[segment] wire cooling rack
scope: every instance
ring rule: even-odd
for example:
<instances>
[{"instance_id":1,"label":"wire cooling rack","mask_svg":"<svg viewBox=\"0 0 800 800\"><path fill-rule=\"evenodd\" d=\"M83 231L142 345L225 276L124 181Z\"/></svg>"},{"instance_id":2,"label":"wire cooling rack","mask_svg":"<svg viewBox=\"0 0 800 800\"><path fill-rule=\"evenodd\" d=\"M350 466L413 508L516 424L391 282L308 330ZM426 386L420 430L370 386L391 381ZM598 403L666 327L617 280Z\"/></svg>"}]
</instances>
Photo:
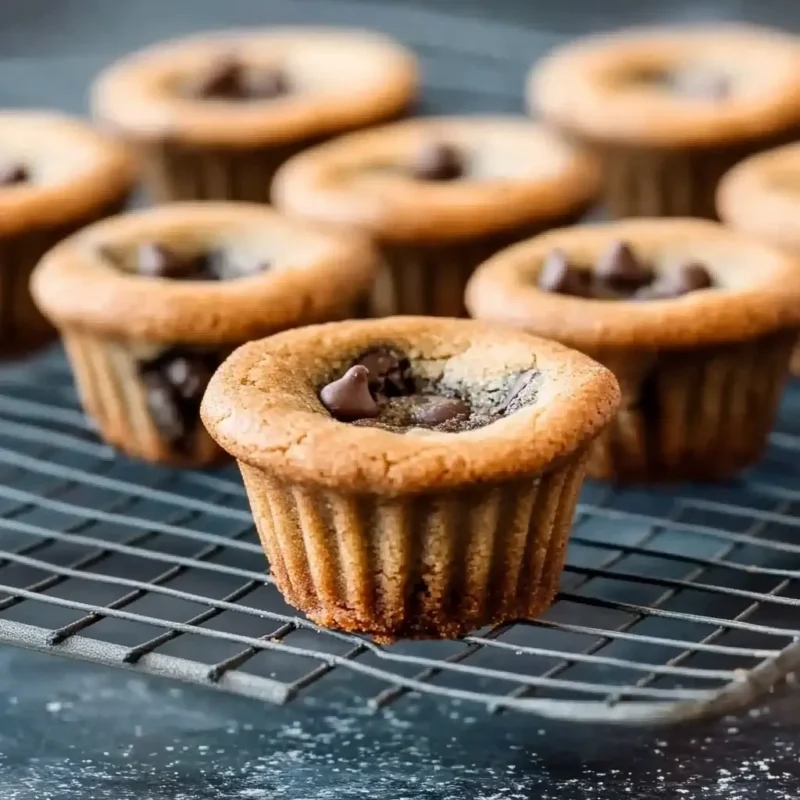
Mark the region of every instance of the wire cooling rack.
<instances>
[{"instance_id":1,"label":"wire cooling rack","mask_svg":"<svg viewBox=\"0 0 800 800\"><path fill-rule=\"evenodd\" d=\"M242 487L232 466L215 474L176 472L128 462L97 440L78 407L65 361L55 352L31 365L0 369L0 642L139 670L280 703L342 684L369 705L386 707L408 692L424 692L509 709L583 721L647 722L672 721L727 712L753 701L800 665L800 536L800 392L796 386L786 395L783 418L764 461L736 482L704 489L687 486L675 493L613 490L590 484L582 496L559 600L541 620L497 626L453 642L404 642L384 647L355 636L320 629L286 606L266 573Z\"/></svg>"},{"instance_id":2,"label":"wire cooling rack","mask_svg":"<svg viewBox=\"0 0 800 800\"><path fill-rule=\"evenodd\" d=\"M786 394L781 421L764 461L735 482L703 489L686 486L675 492L616 491L587 485L577 516L559 599L543 619L486 629L454 642L405 642L383 647L358 637L319 629L285 605L266 573L240 481L233 466L213 474L168 471L127 461L99 442L81 414L63 355L54 351L27 364L0 367L0 642L165 676L278 703L345 689L354 700L382 708L415 691L480 702L496 710L514 710L581 721L666 722L727 712L755 700L800 665L800 385ZM357 24L383 29L408 41L419 52L426 80L421 112L519 111L524 72L535 55L561 38L557 34L393 3L304 0L269 0L269 21ZM109 23L125 50L183 29L221 25L219 3L203 0L179 6L146 0L116 9ZM71 95L68 87L52 81L63 72L83 81L112 55L91 53L98 40L65 19L59 47L87 53L57 69L52 62L29 59L5 62L38 105ZM265 22L244 17L244 5L231 4L229 24ZM101 16L108 6L95 0L80 4Z\"/></svg>"}]
</instances>

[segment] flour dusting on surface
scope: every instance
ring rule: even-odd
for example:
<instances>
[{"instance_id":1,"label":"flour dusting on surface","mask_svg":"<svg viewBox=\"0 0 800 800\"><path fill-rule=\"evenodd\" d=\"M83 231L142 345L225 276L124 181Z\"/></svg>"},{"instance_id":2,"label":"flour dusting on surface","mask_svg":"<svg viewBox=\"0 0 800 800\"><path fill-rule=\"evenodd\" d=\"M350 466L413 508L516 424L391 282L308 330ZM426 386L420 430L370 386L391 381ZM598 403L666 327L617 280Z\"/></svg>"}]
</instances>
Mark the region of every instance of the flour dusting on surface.
<instances>
[{"instance_id":1,"label":"flour dusting on surface","mask_svg":"<svg viewBox=\"0 0 800 800\"><path fill-rule=\"evenodd\" d=\"M14 680L15 692L0 700L0 783L3 800L222 800L424 800L650 800L797 800L800 778L798 728L800 692L790 700L707 725L652 731L557 725L521 715L491 716L468 704L433 704L413 696L378 714L353 706L352 691L333 690L323 699L312 698L280 708L44 658L36 671L29 673L28 656L7 656L0 650L0 672L13 673L16 661L24 658L26 681Z\"/></svg>"}]
</instances>

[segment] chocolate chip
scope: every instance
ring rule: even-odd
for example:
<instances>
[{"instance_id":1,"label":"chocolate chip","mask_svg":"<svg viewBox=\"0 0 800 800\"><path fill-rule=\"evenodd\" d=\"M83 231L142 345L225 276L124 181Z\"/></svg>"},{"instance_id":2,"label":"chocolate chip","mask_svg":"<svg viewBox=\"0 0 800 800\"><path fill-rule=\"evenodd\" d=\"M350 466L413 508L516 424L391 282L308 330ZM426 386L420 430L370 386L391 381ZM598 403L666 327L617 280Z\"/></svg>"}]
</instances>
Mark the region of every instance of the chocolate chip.
<instances>
[{"instance_id":1,"label":"chocolate chip","mask_svg":"<svg viewBox=\"0 0 800 800\"><path fill-rule=\"evenodd\" d=\"M471 411L470 406L460 399L434 396L420 396L418 402L413 406L412 415L413 421L420 425L428 427L434 427L451 421L465 419L469 417Z\"/></svg>"},{"instance_id":2,"label":"chocolate chip","mask_svg":"<svg viewBox=\"0 0 800 800\"><path fill-rule=\"evenodd\" d=\"M178 280L182 279L199 280L213 280L233 277L226 252L219 250L213 250L206 253L180 253L156 242L140 244L137 250L137 270L140 275Z\"/></svg>"},{"instance_id":3,"label":"chocolate chip","mask_svg":"<svg viewBox=\"0 0 800 800\"><path fill-rule=\"evenodd\" d=\"M164 438L178 451L186 451L198 423L200 402L218 361L218 354L179 348L172 348L147 361L140 363L139 370L144 385L148 410L156 427Z\"/></svg>"},{"instance_id":4,"label":"chocolate chip","mask_svg":"<svg viewBox=\"0 0 800 800\"><path fill-rule=\"evenodd\" d=\"M30 174L28 169L22 164L14 163L0 164L0 187L7 187L24 183L30 180Z\"/></svg>"},{"instance_id":5,"label":"chocolate chip","mask_svg":"<svg viewBox=\"0 0 800 800\"><path fill-rule=\"evenodd\" d=\"M678 274L680 284L684 293L690 292L703 289L711 288L714 283L713 278L707 268L699 262L690 262L682 267Z\"/></svg>"},{"instance_id":6,"label":"chocolate chip","mask_svg":"<svg viewBox=\"0 0 800 800\"><path fill-rule=\"evenodd\" d=\"M199 76L189 87L189 94L194 97L211 99L215 98L222 99L236 99L241 97L244 70L240 62L234 56L223 56L211 64L206 71Z\"/></svg>"},{"instance_id":7,"label":"chocolate chip","mask_svg":"<svg viewBox=\"0 0 800 800\"><path fill-rule=\"evenodd\" d=\"M622 291L633 291L652 282L654 275L653 269L648 265L639 261L627 243L620 241L612 244L601 257L596 265L595 274L596 279L607 284L614 289Z\"/></svg>"},{"instance_id":8,"label":"chocolate chip","mask_svg":"<svg viewBox=\"0 0 800 800\"><path fill-rule=\"evenodd\" d=\"M387 349L379 348L366 352L357 360L356 364L365 366L369 373L369 387L374 394L389 397L405 396L413 393L415 389L413 379L410 374L410 363L408 359Z\"/></svg>"},{"instance_id":9,"label":"chocolate chip","mask_svg":"<svg viewBox=\"0 0 800 800\"><path fill-rule=\"evenodd\" d=\"M460 151L453 145L437 141L430 141L422 144L413 155L409 166L411 174L417 179L431 181L449 181L462 177L464 173L464 160Z\"/></svg>"},{"instance_id":10,"label":"chocolate chip","mask_svg":"<svg viewBox=\"0 0 800 800\"><path fill-rule=\"evenodd\" d=\"M137 250L137 270L139 274L149 277L157 277L174 279L185 277L188 270L192 265L185 257L158 243L150 242L140 244Z\"/></svg>"},{"instance_id":11,"label":"chocolate chip","mask_svg":"<svg viewBox=\"0 0 800 800\"><path fill-rule=\"evenodd\" d=\"M379 409L369 390L369 369L362 365L357 365L350 368L342 377L323 387L320 393L320 401L334 418L340 421L348 422L360 419L377 417L379 413Z\"/></svg>"},{"instance_id":12,"label":"chocolate chip","mask_svg":"<svg viewBox=\"0 0 800 800\"><path fill-rule=\"evenodd\" d=\"M189 95L198 98L227 100L270 99L286 94L290 89L289 79L283 71L275 67L269 68L264 67L249 69L233 56L225 56L217 61L189 87Z\"/></svg>"},{"instance_id":13,"label":"chocolate chip","mask_svg":"<svg viewBox=\"0 0 800 800\"><path fill-rule=\"evenodd\" d=\"M538 374L538 370L532 369L520 373L513 385L500 406L497 413L507 413L516 409L517 402L535 380Z\"/></svg>"},{"instance_id":14,"label":"chocolate chip","mask_svg":"<svg viewBox=\"0 0 800 800\"><path fill-rule=\"evenodd\" d=\"M195 257L194 266L194 276L211 280L227 280L242 276L245 272L233 260L228 252L221 248L213 248L200 255Z\"/></svg>"},{"instance_id":15,"label":"chocolate chip","mask_svg":"<svg viewBox=\"0 0 800 800\"><path fill-rule=\"evenodd\" d=\"M690 262L677 271L664 274L660 276L651 284L638 290L633 297L637 299L667 299L676 298L695 291L713 287L713 278L705 267L698 262Z\"/></svg>"},{"instance_id":16,"label":"chocolate chip","mask_svg":"<svg viewBox=\"0 0 800 800\"><path fill-rule=\"evenodd\" d=\"M576 268L570 263L566 254L560 250L553 250L547 256L538 274L538 286L545 291L562 294L577 296L589 296L589 277L585 271Z\"/></svg>"}]
</instances>

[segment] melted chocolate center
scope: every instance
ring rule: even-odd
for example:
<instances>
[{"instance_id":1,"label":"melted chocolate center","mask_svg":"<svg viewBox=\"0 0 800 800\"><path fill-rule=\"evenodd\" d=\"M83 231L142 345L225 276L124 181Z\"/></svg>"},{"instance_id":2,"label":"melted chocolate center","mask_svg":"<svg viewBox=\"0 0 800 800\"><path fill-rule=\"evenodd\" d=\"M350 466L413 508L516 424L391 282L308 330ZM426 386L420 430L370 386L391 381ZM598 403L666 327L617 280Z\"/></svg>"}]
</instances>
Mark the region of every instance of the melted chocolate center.
<instances>
[{"instance_id":1,"label":"melted chocolate center","mask_svg":"<svg viewBox=\"0 0 800 800\"><path fill-rule=\"evenodd\" d=\"M284 70L276 67L249 67L233 56L226 56L211 64L205 72L200 75L186 87L185 92L190 98L231 101L253 101L274 99L287 95L291 90L290 80Z\"/></svg>"},{"instance_id":2,"label":"melted chocolate center","mask_svg":"<svg viewBox=\"0 0 800 800\"><path fill-rule=\"evenodd\" d=\"M199 423L199 409L204 392L213 373L221 361L219 354L213 351L204 351L175 346L153 358L139 363L139 371L144 385L148 410L157 429L177 452L188 453Z\"/></svg>"},{"instance_id":3,"label":"melted chocolate center","mask_svg":"<svg viewBox=\"0 0 800 800\"><path fill-rule=\"evenodd\" d=\"M269 264L265 261L254 265L243 265L238 262L223 248L213 248L199 252L179 251L158 242L145 242L137 245L132 262L133 272L148 277L176 280L222 281L254 274L269 268ZM124 257L106 248L102 252L105 258L120 267Z\"/></svg>"},{"instance_id":4,"label":"melted chocolate center","mask_svg":"<svg viewBox=\"0 0 800 800\"><path fill-rule=\"evenodd\" d=\"M396 432L404 432L418 427L445 432L467 431L489 424L532 400L537 372L532 370L516 375L498 402L478 406L470 402L466 392L457 392L442 383L430 384L414 376L412 362L403 354L387 348L376 348L363 353L343 375L321 388L320 397L322 403L335 419L357 425L377 427Z\"/></svg>"},{"instance_id":5,"label":"melted chocolate center","mask_svg":"<svg viewBox=\"0 0 800 800\"><path fill-rule=\"evenodd\" d=\"M616 300L625 299L648 300L676 298L694 291L714 287L713 278L707 268L699 262L687 262L678 269L667 273L659 273L648 263L638 258L626 242L614 242L591 269L572 263L563 251L555 250L548 254L538 276L538 287L546 291L585 298Z\"/></svg>"}]
</instances>

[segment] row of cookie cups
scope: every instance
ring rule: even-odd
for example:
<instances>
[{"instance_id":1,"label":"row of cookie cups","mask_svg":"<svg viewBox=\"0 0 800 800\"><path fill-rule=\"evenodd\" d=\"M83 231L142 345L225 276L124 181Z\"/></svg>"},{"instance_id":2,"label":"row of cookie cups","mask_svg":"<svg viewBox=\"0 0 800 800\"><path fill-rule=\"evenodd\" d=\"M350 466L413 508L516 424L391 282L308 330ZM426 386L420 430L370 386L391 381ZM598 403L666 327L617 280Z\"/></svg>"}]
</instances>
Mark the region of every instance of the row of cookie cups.
<instances>
[{"instance_id":1,"label":"row of cookie cups","mask_svg":"<svg viewBox=\"0 0 800 800\"><path fill-rule=\"evenodd\" d=\"M376 300L380 312L462 314L461 292L473 268L502 246L542 230L577 220L603 188L609 208L620 214L709 214L710 196L723 169L743 155L798 133L792 113L798 82L793 38L742 26L718 30L638 32L594 39L561 49L532 70L529 99L556 131L577 142L582 150L571 148L555 135L513 119L429 120L352 136L312 151L289 167L276 186L276 201L292 214L361 228L379 244L390 269ZM137 152L157 198L267 199L275 171L287 157L326 138L399 115L412 104L419 80L413 55L383 36L351 31L287 29L270 32L229 32L166 43L123 59L99 76L93 91L95 117ZM100 193L72 184L69 191L84 199L90 213L69 216L73 203L62 203L65 224L53 229L46 221L55 205L48 196L38 200L38 186L2 201L15 228L33 230L25 242L13 238L3 250L22 267L3 270L3 349L20 350L27 344L19 333L27 322L32 344L50 333L25 293L26 275L38 255L59 236L120 205L133 180L132 166L118 149L113 167L98 167L88 180ZM183 99L175 85L231 50L253 63L289 63L300 86L321 74L320 63L342 61L326 80L354 79L347 92L300 92L289 100L260 104L200 102ZM763 80L721 106L673 101L663 93L606 90L602 120L591 113L607 72L629 77L645 67L667 70L681 63L712 62L728 70L733 55L746 47L763 56ZM485 185L403 183L373 168L406 161L422 141L439 139L474 148L476 142L495 142L477 149L481 158L508 151L514 179ZM42 135L20 135L16 128L33 128L26 120L5 119L9 153ZM106 157L115 145L104 140L97 145ZM355 80L354 68L373 65Z\"/></svg>"},{"instance_id":2,"label":"row of cookie cups","mask_svg":"<svg viewBox=\"0 0 800 800\"><path fill-rule=\"evenodd\" d=\"M414 55L395 42L372 32L288 27L266 31L227 31L163 43L124 58L104 71L93 84L94 116L134 145L142 155L156 196L169 199L231 199L264 202L276 167L289 156L335 134L398 116L412 105L418 89L418 69ZM796 36L742 24L626 31L591 37L559 47L531 67L526 95L531 113L596 156L604 169L604 205L616 216L714 216L714 188L724 172L747 155L795 138L800 130L800 113L796 100L800 85L800 47ZM280 68L288 75L291 92L264 104L196 102L181 95L180 85L230 55L252 68ZM700 93L670 90L663 85L675 76L693 76L712 84ZM743 52L758 67L743 75L739 64ZM713 92L715 84L723 87L721 97Z\"/></svg>"},{"instance_id":3,"label":"row of cookie cups","mask_svg":"<svg viewBox=\"0 0 800 800\"><path fill-rule=\"evenodd\" d=\"M714 191L722 175L740 159L800 134L800 48L797 37L753 26L732 25L674 29L636 30L589 38L560 47L531 68L527 91L528 107L550 128L525 131L519 119L429 120L344 136L332 144L314 146L320 140L400 114L411 106L419 86L414 56L386 38L362 32L302 29L208 34L158 45L115 63L98 78L93 89L94 116L142 152L157 198L266 200L276 176L272 197L282 210L312 219L357 227L377 241L390 268L378 308L408 313L463 315L461 296L470 271L501 247L547 229L576 221L599 196L613 216L715 216ZM174 90L177 83L233 51L250 66L284 65L300 91L266 104L189 102ZM506 155L512 178L491 185L408 182L385 168L406 165L424 141L451 143L490 161ZM732 88L725 98L688 96L663 90L658 78L687 71L724 78ZM748 52L760 65L753 77L742 77L738 65L741 52ZM339 89L349 74L348 93L314 94L315 79ZM374 75L363 69L353 76L351 67L373 65Z\"/></svg>"}]
</instances>

